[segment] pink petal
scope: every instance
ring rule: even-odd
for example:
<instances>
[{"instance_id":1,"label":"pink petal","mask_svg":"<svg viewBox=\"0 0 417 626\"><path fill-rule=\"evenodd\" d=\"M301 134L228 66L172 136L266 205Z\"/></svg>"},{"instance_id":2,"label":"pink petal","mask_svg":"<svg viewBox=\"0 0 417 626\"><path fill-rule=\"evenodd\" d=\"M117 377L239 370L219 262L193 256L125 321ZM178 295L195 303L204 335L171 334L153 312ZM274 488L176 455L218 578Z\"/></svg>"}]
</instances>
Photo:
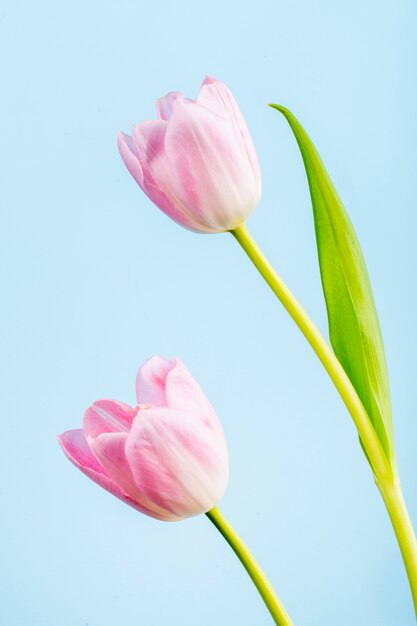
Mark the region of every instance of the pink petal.
<instances>
[{"instance_id":1,"label":"pink petal","mask_svg":"<svg viewBox=\"0 0 417 626\"><path fill-rule=\"evenodd\" d=\"M171 361L155 355L146 361L138 370L136 381L136 394L138 404L149 404L157 406L167 406L165 387L167 375L175 366L175 361Z\"/></svg>"},{"instance_id":2,"label":"pink petal","mask_svg":"<svg viewBox=\"0 0 417 626\"><path fill-rule=\"evenodd\" d=\"M151 161L164 151L165 136L168 124L165 120L150 120L142 122L138 125L133 126L132 131L132 136L138 153L142 162L148 163Z\"/></svg>"},{"instance_id":3,"label":"pink petal","mask_svg":"<svg viewBox=\"0 0 417 626\"><path fill-rule=\"evenodd\" d=\"M196 101L200 105L205 107L220 115L230 115L238 107L230 91L224 83L207 75L201 85Z\"/></svg>"},{"instance_id":4,"label":"pink petal","mask_svg":"<svg viewBox=\"0 0 417 626\"><path fill-rule=\"evenodd\" d=\"M126 457L125 450L128 433L104 433L100 435L90 443L91 449L103 467L106 473L122 491L139 506L149 512L152 516L162 520L173 520L178 518L178 516L165 509L160 507L151 500L138 488Z\"/></svg>"},{"instance_id":5,"label":"pink petal","mask_svg":"<svg viewBox=\"0 0 417 626\"><path fill-rule=\"evenodd\" d=\"M260 194L261 180L260 167L255 147L250 133L245 120L231 92L225 84L218 80L207 75L201 86L197 99L197 103L210 109L219 114L230 115L234 118L242 142L245 147L246 152L252 166L254 176L259 182L259 192Z\"/></svg>"},{"instance_id":6,"label":"pink petal","mask_svg":"<svg viewBox=\"0 0 417 626\"><path fill-rule=\"evenodd\" d=\"M73 429L65 432L58 436L58 440L67 458L82 471L88 471L105 476L104 473L103 468L91 452L82 429Z\"/></svg>"},{"instance_id":7,"label":"pink petal","mask_svg":"<svg viewBox=\"0 0 417 626\"><path fill-rule=\"evenodd\" d=\"M232 229L241 224L256 205L259 199L259 185L255 177L238 129L231 116L221 116L206 108L195 103L178 102L172 115L165 134L164 151L148 163L150 174L161 191L175 200L175 204L186 214L197 222L199 229L208 232L218 232Z\"/></svg>"},{"instance_id":8,"label":"pink petal","mask_svg":"<svg viewBox=\"0 0 417 626\"><path fill-rule=\"evenodd\" d=\"M134 421L131 432L127 439L125 451L137 486L151 501L181 517L186 517L205 512L211 508L223 494L228 480L228 465L226 444L222 435L209 429L194 415L166 408L153 408L141 411Z\"/></svg>"},{"instance_id":9,"label":"pink petal","mask_svg":"<svg viewBox=\"0 0 417 626\"><path fill-rule=\"evenodd\" d=\"M146 163L142 163L139 151L132 137L121 132L118 133L118 146L120 154L127 168L142 190L159 208L167 214L177 216L172 219L180 220L180 216L177 209L170 199L163 194L156 186L146 167Z\"/></svg>"},{"instance_id":10,"label":"pink petal","mask_svg":"<svg viewBox=\"0 0 417 626\"><path fill-rule=\"evenodd\" d=\"M99 400L89 407L85 413L83 419L83 429L87 440L94 438L102 433L123 431L127 433L130 429L133 419L137 412L137 410L121 402L110 400Z\"/></svg>"},{"instance_id":11,"label":"pink petal","mask_svg":"<svg viewBox=\"0 0 417 626\"><path fill-rule=\"evenodd\" d=\"M200 386L183 363L178 358L174 358L175 367L170 370L166 378L166 400L169 407L194 413L204 420L209 427L215 429L221 428L220 423L214 410Z\"/></svg>"},{"instance_id":12,"label":"pink petal","mask_svg":"<svg viewBox=\"0 0 417 626\"><path fill-rule=\"evenodd\" d=\"M128 432L112 432L102 434L92 441L88 442L92 452L104 469L106 473L127 495L136 500L136 489L130 468L127 462L125 454L125 446L128 435Z\"/></svg>"},{"instance_id":13,"label":"pink petal","mask_svg":"<svg viewBox=\"0 0 417 626\"><path fill-rule=\"evenodd\" d=\"M145 514L158 519L162 519L152 511L140 505L125 494L105 473L103 468L92 453L88 445L83 432L81 429L76 429L65 432L58 436L58 440L62 448L64 453L71 462L87 476L110 493L137 510Z\"/></svg>"},{"instance_id":14,"label":"pink petal","mask_svg":"<svg viewBox=\"0 0 417 626\"><path fill-rule=\"evenodd\" d=\"M138 152L133 140L130 136L122 132L118 132L118 146L120 154L127 168L139 186L143 189L143 174Z\"/></svg>"},{"instance_id":15,"label":"pink petal","mask_svg":"<svg viewBox=\"0 0 417 626\"><path fill-rule=\"evenodd\" d=\"M140 160L143 177L142 183L136 179L141 188L153 203L172 219L184 227L199 232L201 228L198 222L193 215L192 212L181 204L176 197L172 195L169 185L162 187L154 178L153 171L158 171L159 167L158 163L164 160L164 147L167 122L162 120L150 120L133 127L132 132L137 152L140 156Z\"/></svg>"},{"instance_id":16,"label":"pink petal","mask_svg":"<svg viewBox=\"0 0 417 626\"><path fill-rule=\"evenodd\" d=\"M156 107L159 119L168 121L175 107L176 102L180 99L184 99L183 93L178 92L171 92L156 101Z\"/></svg>"}]
</instances>

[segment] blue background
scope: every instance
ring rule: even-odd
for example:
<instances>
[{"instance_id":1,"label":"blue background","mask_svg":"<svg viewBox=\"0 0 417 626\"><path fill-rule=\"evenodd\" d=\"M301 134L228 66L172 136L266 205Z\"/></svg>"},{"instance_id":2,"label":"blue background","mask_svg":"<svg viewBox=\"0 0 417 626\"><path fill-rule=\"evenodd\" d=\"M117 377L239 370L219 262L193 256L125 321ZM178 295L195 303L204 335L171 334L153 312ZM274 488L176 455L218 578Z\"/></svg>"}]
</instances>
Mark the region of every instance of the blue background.
<instances>
[{"instance_id":1,"label":"blue background","mask_svg":"<svg viewBox=\"0 0 417 626\"><path fill-rule=\"evenodd\" d=\"M181 357L205 389L224 425L230 447L231 481L221 506L265 568L297 625L395 626L414 624L410 594L394 536L346 410L308 345L229 235L200 236L181 229L149 203L127 172L116 150L116 132L154 115L153 100L173 89L194 97L206 72L224 80L234 92L253 134L263 171L263 200L248 221L254 235L325 334L327 326L318 270L309 195L298 148L284 119L265 105L274 100L291 108L311 134L353 219L366 256L383 329L391 379L398 460L410 513L417 522L416 317L415 273L416 269L416 5L414 1L335 1L177 2L16 2L3 4L0 12L2 96L0 102L2 230L1 239L2 430L0 535L2 539L0 623L9 626L119 626L271 624L270 617L236 558L205 517L165 525L137 513L91 483L64 459L55 434L80 425L83 410L98 397L111 397L133 403L136 367L153 353Z\"/></svg>"}]
</instances>

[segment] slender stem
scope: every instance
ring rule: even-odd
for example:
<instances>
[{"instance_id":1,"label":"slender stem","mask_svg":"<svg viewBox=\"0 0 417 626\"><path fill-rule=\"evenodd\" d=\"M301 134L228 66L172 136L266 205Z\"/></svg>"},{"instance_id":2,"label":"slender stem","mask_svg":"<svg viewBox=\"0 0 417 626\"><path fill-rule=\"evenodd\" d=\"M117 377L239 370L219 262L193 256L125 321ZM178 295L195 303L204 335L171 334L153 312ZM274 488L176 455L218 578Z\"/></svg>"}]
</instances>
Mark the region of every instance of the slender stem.
<instances>
[{"instance_id":1,"label":"slender stem","mask_svg":"<svg viewBox=\"0 0 417 626\"><path fill-rule=\"evenodd\" d=\"M380 491L389 514L403 558L412 593L416 615L417 617L417 543L414 531L402 493L395 464L388 460L376 434L368 415L354 387L330 346L297 300L266 258L244 224L231 232L247 254L264 279L295 322L310 344L329 375L347 408L357 429L374 474L376 483Z\"/></svg>"},{"instance_id":2,"label":"slender stem","mask_svg":"<svg viewBox=\"0 0 417 626\"><path fill-rule=\"evenodd\" d=\"M243 565L258 590L274 621L279 626L293 626L293 623L271 584L260 566L243 541L230 525L218 507L216 506L206 513L207 516L229 544Z\"/></svg>"},{"instance_id":3,"label":"slender stem","mask_svg":"<svg viewBox=\"0 0 417 626\"><path fill-rule=\"evenodd\" d=\"M415 610L417 617L417 541L404 498L398 476L396 476L393 481L382 482L376 481L378 487L388 511L402 556L411 589Z\"/></svg>"},{"instance_id":4,"label":"slender stem","mask_svg":"<svg viewBox=\"0 0 417 626\"><path fill-rule=\"evenodd\" d=\"M385 454L366 411L351 382L333 351L309 316L264 255L244 224L231 232L277 297L295 322L310 344L334 383L352 418L358 431L372 467L375 474L381 478L387 478L393 475L391 466Z\"/></svg>"}]
</instances>

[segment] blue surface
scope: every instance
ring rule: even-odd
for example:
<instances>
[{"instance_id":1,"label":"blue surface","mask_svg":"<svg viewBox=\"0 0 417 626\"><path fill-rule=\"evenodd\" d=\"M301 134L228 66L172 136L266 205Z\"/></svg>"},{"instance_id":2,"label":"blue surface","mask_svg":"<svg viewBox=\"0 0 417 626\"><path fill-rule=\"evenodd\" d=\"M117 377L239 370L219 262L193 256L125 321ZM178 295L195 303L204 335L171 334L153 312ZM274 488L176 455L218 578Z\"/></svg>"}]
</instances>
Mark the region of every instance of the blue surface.
<instances>
[{"instance_id":1,"label":"blue surface","mask_svg":"<svg viewBox=\"0 0 417 626\"><path fill-rule=\"evenodd\" d=\"M255 2L99 2L4 2L0 12L1 113L2 281L2 465L0 534L2 538L0 623L9 626L48 626L267 625L272 622L238 561L205 517L166 525L136 513L94 485L64 459L54 435L80 424L83 411L95 398L112 397L133 403L136 367L152 353L180 356L203 386L223 422L230 446L231 482L221 506L268 572L297 625L396 626L415 623L402 563L388 519L359 446L349 416L307 344L229 235L199 236L181 229L152 206L130 178L116 150L116 132L154 115L153 100L173 89L194 97L205 72L222 79L232 88L252 132L263 168L263 200L248 222L253 233L323 331L327 333L307 186L298 148L284 119L265 105L274 100L291 108L312 136L354 221L368 264L383 329L391 379L398 461L411 514L417 522L416 317L416 79L416 2L291 2L259 0Z\"/></svg>"}]
</instances>

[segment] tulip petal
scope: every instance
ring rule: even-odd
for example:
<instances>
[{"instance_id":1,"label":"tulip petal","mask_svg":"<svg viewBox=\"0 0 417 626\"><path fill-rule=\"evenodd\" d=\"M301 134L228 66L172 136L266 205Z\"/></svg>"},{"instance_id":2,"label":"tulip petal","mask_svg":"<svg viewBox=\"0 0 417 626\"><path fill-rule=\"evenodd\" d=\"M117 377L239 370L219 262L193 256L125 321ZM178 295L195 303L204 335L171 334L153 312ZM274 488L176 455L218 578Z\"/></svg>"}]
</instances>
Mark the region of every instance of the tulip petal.
<instances>
[{"instance_id":1,"label":"tulip petal","mask_svg":"<svg viewBox=\"0 0 417 626\"><path fill-rule=\"evenodd\" d=\"M198 224L189 214L178 208L172 200L158 188L150 173L146 163L147 157L152 158L152 153L163 145L163 127L159 127L155 130L156 121L146 122L141 125L141 131L135 131L139 139L140 150L132 137L122 132L118 133L118 146L120 154L128 170L142 190L149 198L154 203L166 214L178 223L192 230L198 230ZM153 132L156 130L160 132Z\"/></svg>"},{"instance_id":2,"label":"tulip petal","mask_svg":"<svg viewBox=\"0 0 417 626\"><path fill-rule=\"evenodd\" d=\"M236 110L240 112L231 92L224 83L207 75L201 85L196 101L200 105L205 107L220 115L235 115Z\"/></svg>"},{"instance_id":3,"label":"tulip petal","mask_svg":"<svg viewBox=\"0 0 417 626\"><path fill-rule=\"evenodd\" d=\"M126 457L125 450L128 433L113 432L111 433L104 433L100 435L90 443L93 454L97 457L107 474L123 492L139 505L152 512L152 516L165 521L177 519L178 516L155 504L152 500L147 497L137 485L135 481L129 464Z\"/></svg>"},{"instance_id":4,"label":"tulip petal","mask_svg":"<svg viewBox=\"0 0 417 626\"><path fill-rule=\"evenodd\" d=\"M255 147L250 133L245 120L239 108L233 95L226 85L220 81L207 75L200 88L197 99L197 103L219 114L228 115L232 116L238 130L237 137L243 144L252 167L255 179L259 180L259 187L261 183L260 167Z\"/></svg>"},{"instance_id":5,"label":"tulip petal","mask_svg":"<svg viewBox=\"0 0 417 626\"><path fill-rule=\"evenodd\" d=\"M64 432L58 437L58 440L67 458L88 477L107 491L135 509L149 516L159 519L166 519L156 515L155 512L139 504L126 495L114 481L105 473L104 469L92 453L85 438L82 429L77 429Z\"/></svg>"},{"instance_id":6,"label":"tulip petal","mask_svg":"<svg viewBox=\"0 0 417 626\"><path fill-rule=\"evenodd\" d=\"M141 160L145 162L151 161L152 159L157 158L159 154L163 153L164 149L165 136L168 124L165 120L159 119L161 120L148 120L132 127L132 137Z\"/></svg>"},{"instance_id":7,"label":"tulip petal","mask_svg":"<svg viewBox=\"0 0 417 626\"><path fill-rule=\"evenodd\" d=\"M172 215L176 214L176 208L172 203L156 186L146 167L146 163L143 159L147 152L145 148L141 161L141 154L133 138L123 132L119 132L118 137L118 146L120 154L128 170L140 187L149 198L153 202L163 211L168 215Z\"/></svg>"},{"instance_id":8,"label":"tulip petal","mask_svg":"<svg viewBox=\"0 0 417 626\"><path fill-rule=\"evenodd\" d=\"M169 185L163 188L158 184L153 175L152 170L159 168L154 168L153 164L163 157L164 153L165 134L167 126L167 122L162 120L150 120L133 127L132 132L137 152L140 156L140 161L142 170L143 178L142 182L136 179L141 188L153 203L157 205L160 209L172 219L184 227L197 232L202 231L199 223L188 209L176 198L172 194ZM125 161L125 162L129 170L129 164Z\"/></svg>"},{"instance_id":9,"label":"tulip petal","mask_svg":"<svg viewBox=\"0 0 417 626\"><path fill-rule=\"evenodd\" d=\"M220 423L214 410L200 386L180 359L174 357L173 361L175 365L168 373L166 379L166 399L168 407L189 412L194 412L200 416L210 428L221 428Z\"/></svg>"},{"instance_id":10,"label":"tulip petal","mask_svg":"<svg viewBox=\"0 0 417 626\"><path fill-rule=\"evenodd\" d=\"M226 444L223 437L209 429L195 414L164 408L151 408L139 412L133 423L131 431L127 439L125 450L135 481L139 489L148 496L151 501L181 517L187 517L205 512L214 506L225 490L228 478L228 465Z\"/></svg>"},{"instance_id":11,"label":"tulip petal","mask_svg":"<svg viewBox=\"0 0 417 626\"><path fill-rule=\"evenodd\" d=\"M206 108L195 103L185 103L179 101L173 112L165 133L163 150L153 151L154 157L147 163L148 171L158 187L165 195L172 198L176 206L181 208L182 214L197 222L199 229L208 232L219 232L232 229L241 224L258 202L260 193L260 188L234 120L229 116L221 116Z\"/></svg>"},{"instance_id":12,"label":"tulip petal","mask_svg":"<svg viewBox=\"0 0 417 626\"><path fill-rule=\"evenodd\" d=\"M170 117L175 107L176 102L180 99L184 99L183 93L179 92L170 92L163 97L158 99L156 102L156 107L159 119L167 121Z\"/></svg>"},{"instance_id":13,"label":"tulip petal","mask_svg":"<svg viewBox=\"0 0 417 626\"><path fill-rule=\"evenodd\" d=\"M93 439L103 433L112 432L129 431L134 417L137 412L137 410L121 402L110 400L99 400L89 407L85 413L83 419L83 429L87 440Z\"/></svg>"},{"instance_id":14,"label":"tulip petal","mask_svg":"<svg viewBox=\"0 0 417 626\"><path fill-rule=\"evenodd\" d=\"M136 500L136 488L125 454L125 446L128 435L128 432L108 432L100 435L96 438L88 442L92 452L96 457L110 478L128 495Z\"/></svg>"},{"instance_id":15,"label":"tulip petal","mask_svg":"<svg viewBox=\"0 0 417 626\"><path fill-rule=\"evenodd\" d=\"M104 475L103 468L91 451L89 447L82 429L73 429L65 432L58 436L58 440L67 458L82 471L89 471Z\"/></svg>"},{"instance_id":16,"label":"tulip petal","mask_svg":"<svg viewBox=\"0 0 417 626\"><path fill-rule=\"evenodd\" d=\"M132 137L122 132L118 132L118 146L120 154L128 170L139 186L143 189L143 173L138 151Z\"/></svg>"},{"instance_id":17,"label":"tulip petal","mask_svg":"<svg viewBox=\"0 0 417 626\"><path fill-rule=\"evenodd\" d=\"M133 136L139 151L143 154L142 162L148 184L142 188L151 200L170 217L182 225L192 230L200 231L204 229L210 232L215 232L214 228L206 227L204 223L203 211L199 210L198 195L192 190L199 189L199 179L192 170L193 164L193 154L198 155L198 145L191 146L187 136L179 137L178 142L182 150L186 153L191 150L187 163L177 171L177 159L175 150L166 151L166 142L167 122L148 121L133 128ZM173 116L178 112L179 102L170 120L170 127L173 122ZM199 143L198 137L194 143ZM172 155L172 164L170 159Z\"/></svg>"},{"instance_id":18,"label":"tulip petal","mask_svg":"<svg viewBox=\"0 0 417 626\"><path fill-rule=\"evenodd\" d=\"M175 361L171 361L158 356L153 356L144 363L138 370L136 381L136 394L138 404L149 404L157 406L167 406L166 394L165 389L167 375L175 366Z\"/></svg>"}]
</instances>

